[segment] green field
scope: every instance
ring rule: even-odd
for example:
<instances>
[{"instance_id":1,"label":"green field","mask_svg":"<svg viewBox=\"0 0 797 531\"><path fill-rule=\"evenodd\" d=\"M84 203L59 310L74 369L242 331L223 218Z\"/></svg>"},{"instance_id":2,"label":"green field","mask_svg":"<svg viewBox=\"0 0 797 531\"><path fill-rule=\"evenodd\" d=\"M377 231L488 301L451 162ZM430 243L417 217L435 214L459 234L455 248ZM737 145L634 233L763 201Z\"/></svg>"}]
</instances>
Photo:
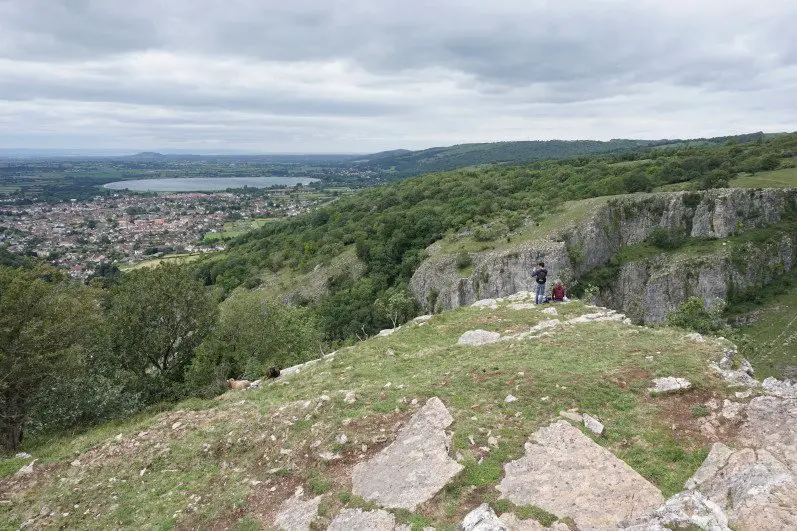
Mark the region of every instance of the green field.
<instances>
[{"instance_id":1,"label":"green field","mask_svg":"<svg viewBox=\"0 0 797 531\"><path fill-rule=\"evenodd\" d=\"M123 271L129 271L144 268L149 268L156 267L163 263L187 263L192 262L200 258L204 254L198 253L194 254L173 254L147 260L130 265L126 265L119 267Z\"/></svg>"},{"instance_id":2,"label":"green field","mask_svg":"<svg viewBox=\"0 0 797 531\"><path fill-rule=\"evenodd\" d=\"M730 182L730 186L734 187L749 188L793 188L797 187L797 167L785 168L767 172L761 172L753 174L744 174L734 179Z\"/></svg>"},{"instance_id":3,"label":"green field","mask_svg":"<svg viewBox=\"0 0 797 531\"><path fill-rule=\"evenodd\" d=\"M224 231L213 233L206 233L202 241L209 242L234 238L252 230L259 228L268 223L278 221L284 218L260 218L260 219L241 221L229 222L224 225Z\"/></svg>"}]
</instances>

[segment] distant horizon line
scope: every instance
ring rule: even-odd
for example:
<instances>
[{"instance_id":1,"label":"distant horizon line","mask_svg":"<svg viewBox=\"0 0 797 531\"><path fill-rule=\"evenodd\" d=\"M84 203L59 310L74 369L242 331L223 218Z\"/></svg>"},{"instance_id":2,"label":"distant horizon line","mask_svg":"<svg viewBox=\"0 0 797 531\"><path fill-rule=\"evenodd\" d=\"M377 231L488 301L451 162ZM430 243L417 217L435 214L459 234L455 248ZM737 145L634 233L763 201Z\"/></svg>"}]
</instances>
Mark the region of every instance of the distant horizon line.
<instances>
[{"instance_id":1,"label":"distant horizon line","mask_svg":"<svg viewBox=\"0 0 797 531\"><path fill-rule=\"evenodd\" d=\"M67 156L74 157L86 156L107 157L119 156L130 157L141 154L176 155L217 156L360 156L393 151L416 151L473 144L489 144L523 142L550 142L554 141L571 142L587 141L608 142L624 140L656 142L669 141L684 141L741 136L760 133L767 136L790 134L786 131L766 133L762 131L699 137L647 138L618 137L607 140L590 139L586 138L565 140L559 138L528 140L502 140L494 141L462 142L444 145L440 144L415 149L405 148L393 148L367 152L329 151L256 151L229 149L209 150L189 150L173 148L146 148L142 149L130 148L40 148L22 147L8 148L0 147L0 157L7 158L16 158L16 156L37 157Z\"/></svg>"}]
</instances>

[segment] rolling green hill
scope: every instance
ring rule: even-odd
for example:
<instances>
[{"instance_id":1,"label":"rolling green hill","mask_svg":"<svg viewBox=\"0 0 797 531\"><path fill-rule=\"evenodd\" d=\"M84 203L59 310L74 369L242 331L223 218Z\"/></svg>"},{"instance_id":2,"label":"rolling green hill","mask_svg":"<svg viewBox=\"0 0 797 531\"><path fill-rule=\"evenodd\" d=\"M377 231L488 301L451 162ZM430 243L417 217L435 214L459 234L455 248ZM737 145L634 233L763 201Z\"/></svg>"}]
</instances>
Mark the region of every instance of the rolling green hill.
<instances>
[{"instance_id":1,"label":"rolling green hill","mask_svg":"<svg viewBox=\"0 0 797 531\"><path fill-rule=\"evenodd\" d=\"M748 142L763 137L762 132L732 137L721 137L708 139L678 140L655 140L615 139L608 141L578 140L518 141L464 144L413 151L407 150L394 150L372 154L358 159L358 164L390 172L397 178L425 173L451 170L457 168L490 164L525 164L543 160L568 158L607 154L619 154L654 147L662 148L671 147L697 147L721 144L730 141Z\"/></svg>"}]
</instances>

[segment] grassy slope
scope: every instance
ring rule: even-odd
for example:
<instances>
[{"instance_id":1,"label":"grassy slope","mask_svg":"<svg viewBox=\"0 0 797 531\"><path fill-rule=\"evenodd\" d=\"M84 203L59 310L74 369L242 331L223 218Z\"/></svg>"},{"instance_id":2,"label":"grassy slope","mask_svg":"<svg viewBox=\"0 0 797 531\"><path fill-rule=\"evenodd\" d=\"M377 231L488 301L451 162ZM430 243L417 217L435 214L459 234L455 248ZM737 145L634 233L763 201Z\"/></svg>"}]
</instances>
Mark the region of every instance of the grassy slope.
<instances>
[{"instance_id":1,"label":"grassy slope","mask_svg":"<svg viewBox=\"0 0 797 531\"><path fill-rule=\"evenodd\" d=\"M784 168L772 171L741 175L730 182L730 186L742 188L793 188L797 187L797 168Z\"/></svg>"},{"instance_id":2,"label":"grassy slope","mask_svg":"<svg viewBox=\"0 0 797 531\"><path fill-rule=\"evenodd\" d=\"M556 417L560 410L574 407L599 417L607 426L606 435L596 439L668 494L677 492L706 455L709 443L698 436L691 408L712 395L722 398L727 392L719 380L707 370L706 360L719 354L718 344L689 342L679 330L640 328L611 323L576 325L544 339L506 342L478 348L455 345L462 332L476 328L499 331L521 330L550 317L535 310L495 310L465 308L437 315L427 325L409 325L388 337L368 340L338 353L333 361L321 363L288 380L273 381L262 390L229 393L216 401L188 401L167 412L140 416L129 422L101 427L76 437L50 441L28 441L25 449L39 458L40 471L34 479L0 478L0 494L14 504L0 504L0 528L13 527L47 508L55 514L35 523L70 528L183 528L214 524L257 528L259 519L269 525L275 509L298 486L326 496L319 513L332 517L342 505L365 505L350 493L349 473L367 443L370 457L392 439L397 423L418 408L409 402L438 395L454 415L452 455L461 452L466 470L415 515L397 511L399 521L453 528L465 512L483 501L495 502L503 463L521 456L529 434ZM696 385L695 391L675 397L648 397L645 390L653 376L685 376ZM561 319L589 311L579 302L558 306ZM344 459L327 464L315 457L322 451L340 451ZM8 475L26 461L1 461L0 474ZM530 506L524 512L549 523L553 517ZM341 390L355 390L358 402L345 405ZM484 452L489 434L500 438L499 448ZM346 432L350 441L342 446L335 439ZM510 405L503 401L510 392L519 399ZM296 403L309 399L306 410ZM74 458L81 466L69 466Z\"/></svg>"},{"instance_id":3,"label":"grassy slope","mask_svg":"<svg viewBox=\"0 0 797 531\"><path fill-rule=\"evenodd\" d=\"M755 321L751 324L741 327L740 332L749 341L742 349L743 353L753 363L759 377L773 376L780 378L787 376L791 378L797 377L797 281L797 276L793 272L790 276L792 283L790 287L766 301L761 307L752 311L750 315Z\"/></svg>"},{"instance_id":4,"label":"grassy slope","mask_svg":"<svg viewBox=\"0 0 797 531\"><path fill-rule=\"evenodd\" d=\"M576 201L568 201L550 215L545 217L537 224L522 227L511 234L511 241L495 240L484 242L477 241L472 235L459 235L449 236L440 241L441 251L448 253L463 251L470 252L477 252L489 249L499 249L513 247L519 243L541 239L556 231L569 227L573 227L594 212L595 208L607 202L611 197L606 196Z\"/></svg>"}]
</instances>

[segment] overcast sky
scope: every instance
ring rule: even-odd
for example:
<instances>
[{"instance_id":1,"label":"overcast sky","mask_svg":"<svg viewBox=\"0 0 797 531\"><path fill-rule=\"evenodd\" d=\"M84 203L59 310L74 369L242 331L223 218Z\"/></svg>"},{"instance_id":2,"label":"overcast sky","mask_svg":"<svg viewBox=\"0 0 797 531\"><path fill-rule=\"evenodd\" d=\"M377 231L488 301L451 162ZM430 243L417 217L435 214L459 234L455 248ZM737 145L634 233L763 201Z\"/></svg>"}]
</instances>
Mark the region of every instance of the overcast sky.
<instances>
[{"instance_id":1,"label":"overcast sky","mask_svg":"<svg viewBox=\"0 0 797 531\"><path fill-rule=\"evenodd\" d=\"M357 0L0 0L0 147L243 150L253 152L361 152L496 140L649 138L713 136L762 130L770 132L797 130L797 1L789 0Z\"/></svg>"}]
</instances>

